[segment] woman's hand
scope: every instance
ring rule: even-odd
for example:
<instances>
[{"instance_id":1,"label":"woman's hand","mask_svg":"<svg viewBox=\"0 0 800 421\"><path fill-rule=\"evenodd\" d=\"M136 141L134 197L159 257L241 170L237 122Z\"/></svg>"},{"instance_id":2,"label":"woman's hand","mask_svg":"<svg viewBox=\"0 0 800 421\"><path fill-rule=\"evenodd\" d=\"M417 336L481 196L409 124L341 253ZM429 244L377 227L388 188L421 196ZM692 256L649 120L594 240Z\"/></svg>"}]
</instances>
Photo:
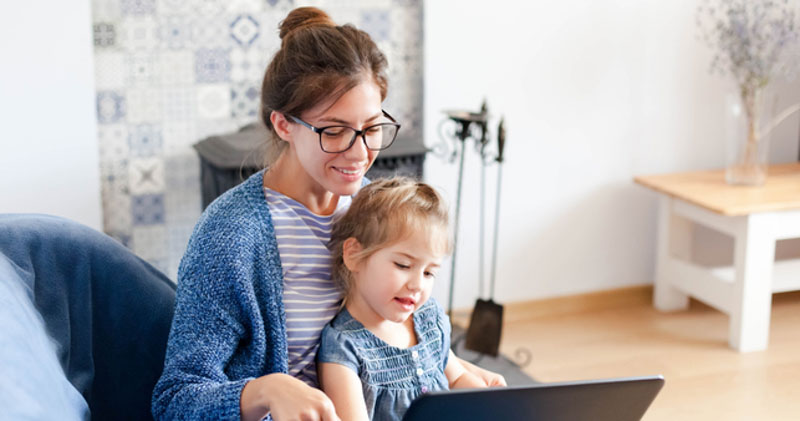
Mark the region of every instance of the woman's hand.
<instances>
[{"instance_id":1,"label":"woman's hand","mask_svg":"<svg viewBox=\"0 0 800 421\"><path fill-rule=\"evenodd\" d=\"M274 421L340 421L335 411L333 403L321 390L313 388L295 378L283 373L273 373L253 380L247 383L243 389L240 400L240 411L242 420L261 420L269 413Z\"/></svg>"},{"instance_id":2,"label":"woman's hand","mask_svg":"<svg viewBox=\"0 0 800 421\"><path fill-rule=\"evenodd\" d=\"M507 385L506 381L502 375L484 369L474 365L460 358L456 357L458 358L465 369L479 378L486 383L487 387L494 387L499 386L503 387Z\"/></svg>"}]
</instances>

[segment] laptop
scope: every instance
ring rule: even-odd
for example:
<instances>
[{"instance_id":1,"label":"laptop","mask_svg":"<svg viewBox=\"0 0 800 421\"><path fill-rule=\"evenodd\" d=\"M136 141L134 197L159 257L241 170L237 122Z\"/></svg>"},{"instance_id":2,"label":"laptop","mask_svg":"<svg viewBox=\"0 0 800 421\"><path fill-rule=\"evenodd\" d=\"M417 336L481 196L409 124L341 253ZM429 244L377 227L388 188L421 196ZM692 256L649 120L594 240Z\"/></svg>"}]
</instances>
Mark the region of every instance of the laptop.
<instances>
[{"instance_id":1,"label":"laptop","mask_svg":"<svg viewBox=\"0 0 800 421\"><path fill-rule=\"evenodd\" d=\"M413 401L402 421L443 421L458 420L493 421L497 420L512 421L532 420L563 421L631 421L640 420L664 384L662 375L653 376L633 377L540 384L500 388L455 390L432 392L421 396Z\"/></svg>"}]
</instances>

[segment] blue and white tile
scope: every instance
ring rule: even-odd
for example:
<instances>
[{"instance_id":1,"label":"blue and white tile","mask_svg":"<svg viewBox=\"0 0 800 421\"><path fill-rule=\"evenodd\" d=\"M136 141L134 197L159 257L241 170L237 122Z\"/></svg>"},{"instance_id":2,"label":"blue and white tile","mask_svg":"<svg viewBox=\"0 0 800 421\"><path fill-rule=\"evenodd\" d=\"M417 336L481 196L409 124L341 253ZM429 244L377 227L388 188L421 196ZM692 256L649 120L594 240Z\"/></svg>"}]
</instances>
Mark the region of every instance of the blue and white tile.
<instances>
[{"instance_id":1,"label":"blue and white tile","mask_svg":"<svg viewBox=\"0 0 800 421\"><path fill-rule=\"evenodd\" d=\"M162 225L156 225L152 226L135 226L132 230L132 241L133 251L138 255L152 264L156 262L166 260L168 252L167 243L168 239L166 226Z\"/></svg>"},{"instance_id":2,"label":"blue and white tile","mask_svg":"<svg viewBox=\"0 0 800 421\"><path fill-rule=\"evenodd\" d=\"M188 222L174 223L166 225L168 238L168 243L166 275L172 280L176 280L180 261L186 250L187 245L195 224L195 220Z\"/></svg>"},{"instance_id":3,"label":"blue and white tile","mask_svg":"<svg viewBox=\"0 0 800 421\"><path fill-rule=\"evenodd\" d=\"M195 51L195 69L196 81L199 83L217 83L230 81L231 66L230 53L230 49L218 48L202 48Z\"/></svg>"},{"instance_id":4,"label":"blue and white tile","mask_svg":"<svg viewBox=\"0 0 800 421\"><path fill-rule=\"evenodd\" d=\"M141 88L132 88L127 91L127 122L133 124L154 122L161 121L162 117L162 105L159 90L155 88L143 87Z\"/></svg>"},{"instance_id":5,"label":"blue and white tile","mask_svg":"<svg viewBox=\"0 0 800 421\"><path fill-rule=\"evenodd\" d=\"M372 9L362 11L360 21L358 27L368 33L376 43L384 41L389 39L391 28L391 24L389 12L388 10L376 9Z\"/></svg>"},{"instance_id":6,"label":"blue and white tile","mask_svg":"<svg viewBox=\"0 0 800 421\"><path fill-rule=\"evenodd\" d=\"M160 125L155 124L145 123L145 124L132 125L128 138L130 153L131 157L142 158L158 156L162 155L163 145L162 133Z\"/></svg>"},{"instance_id":7,"label":"blue and white tile","mask_svg":"<svg viewBox=\"0 0 800 421\"><path fill-rule=\"evenodd\" d=\"M228 22L227 18L223 16L205 17L199 16L194 19L192 27L192 33L193 45L205 48L229 48L233 46L235 42L230 38Z\"/></svg>"},{"instance_id":8,"label":"blue and white tile","mask_svg":"<svg viewBox=\"0 0 800 421\"><path fill-rule=\"evenodd\" d=\"M103 124L115 123L121 121L125 117L127 110L127 104L125 96L118 91L110 91L100 90L97 94L97 98L96 102L98 123Z\"/></svg>"},{"instance_id":9,"label":"blue and white tile","mask_svg":"<svg viewBox=\"0 0 800 421\"><path fill-rule=\"evenodd\" d=\"M281 40L279 36L279 24L292 8L288 8L284 11L265 12L255 18L259 21L259 25L262 31L262 35L256 40L256 48L261 50L265 60L269 60L281 46Z\"/></svg>"},{"instance_id":10,"label":"blue and white tile","mask_svg":"<svg viewBox=\"0 0 800 421\"><path fill-rule=\"evenodd\" d=\"M234 82L256 82L260 84L263 78L269 58L266 56L261 48L250 48L246 49L238 48L231 49L231 80Z\"/></svg>"},{"instance_id":11,"label":"blue and white tile","mask_svg":"<svg viewBox=\"0 0 800 421\"><path fill-rule=\"evenodd\" d=\"M164 51L159 56L160 63L162 71L159 75L161 85L166 87L179 85L180 86L192 86L195 82L195 78L194 53L190 51Z\"/></svg>"},{"instance_id":12,"label":"blue and white tile","mask_svg":"<svg viewBox=\"0 0 800 421\"><path fill-rule=\"evenodd\" d=\"M120 2L116 1L102 0L91 0L91 8L92 18L94 23L106 21L115 21L121 18Z\"/></svg>"},{"instance_id":13,"label":"blue and white tile","mask_svg":"<svg viewBox=\"0 0 800 421\"><path fill-rule=\"evenodd\" d=\"M213 135L223 135L240 129L241 125L234 120L229 117L231 116L226 116L225 118L215 119L199 119L196 123L197 136L199 141Z\"/></svg>"},{"instance_id":14,"label":"blue and white tile","mask_svg":"<svg viewBox=\"0 0 800 421\"><path fill-rule=\"evenodd\" d=\"M104 231L108 233L113 233L115 238L121 239L130 234L132 223L132 216L130 208L130 192L128 186L127 160L109 160L101 162L100 166L101 184L101 199L103 207L103 215Z\"/></svg>"},{"instance_id":15,"label":"blue and white tile","mask_svg":"<svg viewBox=\"0 0 800 421\"><path fill-rule=\"evenodd\" d=\"M156 8L155 0L120 0L120 9L123 15L132 16L138 16L151 15L155 14Z\"/></svg>"},{"instance_id":16,"label":"blue and white tile","mask_svg":"<svg viewBox=\"0 0 800 421\"><path fill-rule=\"evenodd\" d=\"M161 102L163 106L163 121L191 121L197 117L196 96L196 91L193 86L177 85L168 85L160 90L161 98Z\"/></svg>"},{"instance_id":17,"label":"blue and white tile","mask_svg":"<svg viewBox=\"0 0 800 421\"><path fill-rule=\"evenodd\" d=\"M128 71L127 86L133 87L140 86L148 87L149 86L157 86L162 71L157 53L141 51L128 54L126 66Z\"/></svg>"},{"instance_id":18,"label":"blue and white tile","mask_svg":"<svg viewBox=\"0 0 800 421\"><path fill-rule=\"evenodd\" d=\"M391 8L389 11L389 19L391 22L390 34L389 38L394 42L399 43L417 45L421 45L423 33L423 14L421 8Z\"/></svg>"},{"instance_id":19,"label":"blue and white tile","mask_svg":"<svg viewBox=\"0 0 800 421\"><path fill-rule=\"evenodd\" d=\"M129 188L132 195L162 194L165 188L165 184L164 163L162 159L157 157L149 158L137 158L131 159L128 170L129 184Z\"/></svg>"},{"instance_id":20,"label":"blue and white tile","mask_svg":"<svg viewBox=\"0 0 800 421\"><path fill-rule=\"evenodd\" d=\"M162 16L165 15L185 15L194 13L194 1L188 0L156 0L156 4L157 14Z\"/></svg>"},{"instance_id":21,"label":"blue and white tile","mask_svg":"<svg viewBox=\"0 0 800 421\"><path fill-rule=\"evenodd\" d=\"M126 124L117 123L119 124L98 125L98 134L99 158L101 163L122 161L128 158L130 154L128 143L128 128Z\"/></svg>"},{"instance_id":22,"label":"blue and white tile","mask_svg":"<svg viewBox=\"0 0 800 421\"><path fill-rule=\"evenodd\" d=\"M226 11L226 4L227 0L195 0L195 10L199 13L204 15L217 16Z\"/></svg>"},{"instance_id":23,"label":"blue and white tile","mask_svg":"<svg viewBox=\"0 0 800 421\"><path fill-rule=\"evenodd\" d=\"M194 154L194 150L191 147L193 144L200 140L197 135L196 126L197 122L195 120L189 121L177 121L168 119L162 123L163 125L164 153L166 157L188 153Z\"/></svg>"},{"instance_id":24,"label":"blue and white tile","mask_svg":"<svg viewBox=\"0 0 800 421\"><path fill-rule=\"evenodd\" d=\"M257 117L260 104L260 88L255 83L234 83L231 87L231 97L232 117L237 118L249 118L254 121Z\"/></svg>"},{"instance_id":25,"label":"blue and white tile","mask_svg":"<svg viewBox=\"0 0 800 421\"><path fill-rule=\"evenodd\" d=\"M305 6L314 6L316 2L318 7L322 2L318 1L304 1L299 4L294 0L265 0L264 4L267 12L274 12L286 10L290 10L294 7ZM286 12L282 15L285 16Z\"/></svg>"},{"instance_id":26,"label":"blue and white tile","mask_svg":"<svg viewBox=\"0 0 800 421\"><path fill-rule=\"evenodd\" d=\"M251 47L261 33L260 25L257 20L250 15L246 14L241 14L234 17L229 25L230 37L235 41L238 46L245 48Z\"/></svg>"},{"instance_id":27,"label":"blue and white tile","mask_svg":"<svg viewBox=\"0 0 800 421\"><path fill-rule=\"evenodd\" d=\"M96 49L101 50L114 48L117 44L117 32L115 24L112 22L97 22L93 24L93 42Z\"/></svg>"},{"instance_id":28,"label":"blue and white tile","mask_svg":"<svg viewBox=\"0 0 800 421\"><path fill-rule=\"evenodd\" d=\"M119 40L120 47L127 51L141 50L148 51L155 51L159 44L157 23L153 17L144 17L142 18L132 18L123 20L121 24Z\"/></svg>"},{"instance_id":29,"label":"blue and white tile","mask_svg":"<svg viewBox=\"0 0 800 421\"><path fill-rule=\"evenodd\" d=\"M231 105L229 85L225 84L212 84L208 85L198 85L197 92L197 104L198 116L203 119L218 119L229 118L231 115Z\"/></svg>"},{"instance_id":30,"label":"blue and white tile","mask_svg":"<svg viewBox=\"0 0 800 421\"><path fill-rule=\"evenodd\" d=\"M123 89L125 86L125 54L121 52L104 50L96 52L94 56L95 78L95 85L97 90L112 90Z\"/></svg>"},{"instance_id":31,"label":"blue and white tile","mask_svg":"<svg viewBox=\"0 0 800 421\"><path fill-rule=\"evenodd\" d=\"M158 34L161 45L165 46L169 49L174 50L179 50L193 47L193 42L192 17L184 15L170 15L159 19L158 30Z\"/></svg>"},{"instance_id":32,"label":"blue and white tile","mask_svg":"<svg viewBox=\"0 0 800 421\"><path fill-rule=\"evenodd\" d=\"M165 157L166 167L170 169L166 172L165 205L167 213L166 221L168 225L184 222L192 223L199 218L202 208L201 195L199 158L194 150L187 150L182 154Z\"/></svg>"},{"instance_id":33,"label":"blue and white tile","mask_svg":"<svg viewBox=\"0 0 800 421\"><path fill-rule=\"evenodd\" d=\"M264 0L229 0L227 4L227 12L232 14L245 12L246 13L256 14L264 11L265 3L269 3Z\"/></svg>"},{"instance_id":34,"label":"blue and white tile","mask_svg":"<svg viewBox=\"0 0 800 421\"><path fill-rule=\"evenodd\" d=\"M160 225L164 225L166 218L163 192L153 194L135 194L131 196L131 213L133 217L133 226Z\"/></svg>"}]
</instances>

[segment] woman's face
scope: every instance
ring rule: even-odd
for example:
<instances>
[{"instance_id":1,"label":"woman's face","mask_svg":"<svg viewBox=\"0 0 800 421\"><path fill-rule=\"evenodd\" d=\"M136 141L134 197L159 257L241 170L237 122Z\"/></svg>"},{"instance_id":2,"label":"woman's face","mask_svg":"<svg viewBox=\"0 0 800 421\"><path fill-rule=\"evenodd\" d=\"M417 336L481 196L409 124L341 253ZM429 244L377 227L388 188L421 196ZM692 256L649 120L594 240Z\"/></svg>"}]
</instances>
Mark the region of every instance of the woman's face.
<instances>
[{"instance_id":1,"label":"woman's face","mask_svg":"<svg viewBox=\"0 0 800 421\"><path fill-rule=\"evenodd\" d=\"M358 137L350 149L339 153L326 153L320 148L319 135L310 129L294 122L291 126L291 146L300 164L315 183L325 191L338 195L352 195L359 189L364 175L377 157L378 152L368 150L361 137ZM345 125L359 130L382 121L381 95L378 87L374 82L364 81L348 91L329 107L327 103L320 104L297 117L318 128L335 125Z\"/></svg>"}]
</instances>

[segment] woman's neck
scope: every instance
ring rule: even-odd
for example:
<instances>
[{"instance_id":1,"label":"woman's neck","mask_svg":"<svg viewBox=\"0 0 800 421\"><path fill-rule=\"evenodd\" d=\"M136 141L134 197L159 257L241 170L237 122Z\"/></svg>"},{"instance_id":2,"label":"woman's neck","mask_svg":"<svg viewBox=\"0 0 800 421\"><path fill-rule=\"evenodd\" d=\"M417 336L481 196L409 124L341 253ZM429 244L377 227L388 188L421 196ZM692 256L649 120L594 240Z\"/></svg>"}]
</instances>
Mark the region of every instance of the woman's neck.
<instances>
[{"instance_id":1,"label":"woman's neck","mask_svg":"<svg viewBox=\"0 0 800 421\"><path fill-rule=\"evenodd\" d=\"M327 191L312 178L308 174L299 162L293 158L291 150L287 149L267 170L264 175L263 186L293 199L301 203L311 212L318 215L331 215L337 207L339 196Z\"/></svg>"}]
</instances>

